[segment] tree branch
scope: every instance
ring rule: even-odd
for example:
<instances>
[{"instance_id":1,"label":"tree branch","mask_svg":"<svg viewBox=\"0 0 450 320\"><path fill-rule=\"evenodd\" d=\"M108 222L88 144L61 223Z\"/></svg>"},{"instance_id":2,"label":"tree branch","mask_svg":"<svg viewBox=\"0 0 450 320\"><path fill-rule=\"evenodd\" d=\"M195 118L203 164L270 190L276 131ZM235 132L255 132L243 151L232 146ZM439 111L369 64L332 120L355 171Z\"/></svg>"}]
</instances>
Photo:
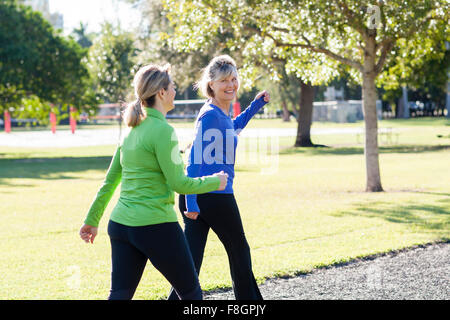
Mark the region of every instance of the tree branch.
<instances>
[{"instance_id":1,"label":"tree branch","mask_svg":"<svg viewBox=\"0 0 450 320\"><path fill-rule=\"evenodd\" d=\"M352 27L359 33L364 37L362 38L366 37L367 33L367 29L356 14L351 10L350 10L345 2L345 1L336 0L334 1L342 10L343 14L347 17L348 21L348 25Z\"/></svg>"},{"instance_id":2,"label":"tree branch","mask_svg":"<svg viewBox=\"0 0 450 320\"><path fill-rule=\"evenodd\" d=\"M414 24L411 28L404 33L399 34L399 36L395 38L399 39L402 38L407 39L411 37L416 31L417 33L418 28L423 26L424 24L436 19L436 18L431 16L427 16L424 20L419 23ZM437 20L439 20L438 18Z\"/></svg>"},{"instance_id":3,"label":"tree branch","mask_svg":"<svg viewBox=\"0 0 450 320\"><path fill-rule=\"evenodd\" d=\"M402 38L407 39L411 37L417 31L419 27L423 27L424 24L428 23L432 20L439 19L430 15L432 11L431 9L427 16L423 20L412 25L412 27L405 32L401 34L397 34L396 36L392 37L388 37L376 45L376 51L381 47L381 52L380 57L375 67L375 71L377 74L381 72L388 55L394 46L397 40Z\"/></svg>"},{"instance_id":4,"label":"tree branch","mask_svg":"<svg viewBox=\"0 0 450 320\"><path fill-rule=\"evenodd\" d=\"M396 39L388 38L386 39L380 43L381 47L381 52L380 57L377 62L375 66L374 71L378 74L382 71L383 67L388 55L394 46L396 41L394 40Z\"/></svg>"},{"instance_id":5,"label":"tree branch","mask_svg":"<svg viewBox=\"0 0 450 320\"><path fill-rule=\"evenodd\" d=\"M275 31L283 32L286 33L290 33L290 30L285 28L278 27L273 25L271 25L271 28Z\"/></svg>"},{"instance_id":6,"label":"tree branch","mask_svg":"<svg viewBox=\"0 0 450 320\"><path fill-rule=\"evenodd\" d=\"M258 28L244 24L243 27L245 30L256 33L262 37L266 36L270 38L274 41L275 45L279 47L298 47L310 50L318 53L322 53L333 59L345 64L358 70L362 72L364 67L358 62L348 58L343 57L335 53L328 49L317 46L311 45L311 43L302 33L301 37L307 44L297 43L287 43L281 42L272 35L272 34L262 31ZM221 15L218 15L219 18L224 21L231 24L232 22L231 20ZM280 27L278 31L284 31ZM207 5L212 8L208 3Z\"/></svg>"},{"instance_id":7,"label":"tree branch","mask_svg":"<svg viewBox=\"0 0 450 320\"><path fill-rule=\"evenodd\" d=\"M316 47L312 45L308 44L292 43L284 43L276 41L275 44L280 47L298 47L310 50L317 53L322 53L333 59L350 66L356 69L361 71L363 70L363 66L358 62L348 58L343 57L335 53L328 49L321 47Z\"/></svg>"},{"instance_id":8,"label":"tree branch","mask_svg":"<svg viewBox=\"0 0 450 320\"><path fill-rule=\"evenodd\" d=\"M351 59L343 57L335 53L328 49L312 45L310 41L302 34L300 35L303 40L306 44L296 43L287 43L281 42L272 35L266 32L262 32L259 28L249 27L251 26L244 25L243 27L247 30L258 34L262 37L266 36L270 38L274 41L275 45L279 47L298 47L310 50L318 53L322 53L328 56L333 59L350 66L358 70L362 71L363 67L360 63Z\"/></svg>"}]
</instances>

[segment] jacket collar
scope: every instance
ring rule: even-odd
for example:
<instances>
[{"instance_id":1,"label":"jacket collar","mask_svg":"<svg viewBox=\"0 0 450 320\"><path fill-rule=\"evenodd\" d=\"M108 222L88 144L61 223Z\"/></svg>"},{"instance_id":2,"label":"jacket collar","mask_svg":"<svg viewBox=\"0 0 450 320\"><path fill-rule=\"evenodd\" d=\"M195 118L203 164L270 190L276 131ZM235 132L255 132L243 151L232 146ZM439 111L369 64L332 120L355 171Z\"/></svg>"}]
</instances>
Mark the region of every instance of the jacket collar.
<instances>
[{"instance_id":1,"label":"jacket collar","mask_svg":"<svg viewBox=\"0 0 450 320\"><path fill-rule=\"evenodd\" d=\"M208 104L211 106L215 109L221 114L227 117L229 117L229 115L228 115L219 107L214 104L213 104L209 99Z\"/></svg>"},{"instance_id":2,"label":"jacket collar","mask_svg":"<svg viewBox=\"0 0 450 320\"><path fill-rule=\"evenodd\" d=\"M167 121L164 115L159 111L153 108L147 107L146 108L147 116L160 119L166 121Z\"/></svg>"}]
</instances>

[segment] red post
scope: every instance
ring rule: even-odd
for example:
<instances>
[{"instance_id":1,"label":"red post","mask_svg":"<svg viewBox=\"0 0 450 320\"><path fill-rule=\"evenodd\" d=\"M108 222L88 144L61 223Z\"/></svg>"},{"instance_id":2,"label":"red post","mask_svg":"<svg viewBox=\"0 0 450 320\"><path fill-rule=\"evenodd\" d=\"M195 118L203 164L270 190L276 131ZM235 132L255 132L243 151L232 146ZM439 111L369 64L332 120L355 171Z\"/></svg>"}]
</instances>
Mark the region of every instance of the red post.
<instances>
[{"instance_id":1,"label":"red post","mask_svg":"<svg viewBox=\"0 0 450 320\"><path fill-rule=\"evenodd\" d=\"M10 115L8 111L5 111L4 114L4 125L5 131L6 133L10 133L11 131L11 120Z\"/></svg>"},{"instance_id":2,"label":"red post","mask_svg":"<svg viewBox=\"0 0 450 320\"><path fill-rule=\"evenodd\" d=\"M74 107L70 107L70 125L72 133L73 134L75 133L76 127L76 120L74 115L75 109Z\"/></svg>"},{"instance_id":3,"label":"red post","mask_svg":"<svg viewBox=\"0 0 450 320\"><path fill-rule=\"evenodd\" d=\"M237 100L233 105L233 113L234 117L237 117L241 112L240 104Z\"/></svg>"},{"instance_id":4,"label":"red post","mask_svg":"<svg viewBox=\"0 0 450 320\"><path fill-rule=\"evenodd\" d=\"M52 133L55 134L56 130L56 117L55 113L51 112L50 115L50 120Z\"/></svg>"}]
</instances>

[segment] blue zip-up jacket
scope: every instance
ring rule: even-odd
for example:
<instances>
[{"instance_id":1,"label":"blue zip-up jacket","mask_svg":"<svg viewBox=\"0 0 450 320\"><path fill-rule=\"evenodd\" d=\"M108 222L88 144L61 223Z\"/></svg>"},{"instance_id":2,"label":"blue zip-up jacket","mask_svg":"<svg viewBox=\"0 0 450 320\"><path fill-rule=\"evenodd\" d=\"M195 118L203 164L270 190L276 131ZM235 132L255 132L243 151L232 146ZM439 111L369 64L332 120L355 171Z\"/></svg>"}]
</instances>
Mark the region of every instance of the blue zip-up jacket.
<instances>
[{"instance_id":1,"label":"blue zip-up jacket","mask_svg":"<svg viewBox=\"0 0 450 320\"><path fill-rule=\"evenodd\" d=\"M207 101L200 111L195 124L195 137L192 144L188 158L187 175L191 178L210 175L222 171L228 174L228 179L226 188L222 191L215 191L211 193L224 193L229 194L233 193L233 187L235 155L238 139L238 135L245 127L252 117L265 105L264 96L258 99L253 101L244 111L233 120L218 107ZM197 202L197 195L186 195L186 207L188 212L200 212Z\"/></svg>"}]
</instances>

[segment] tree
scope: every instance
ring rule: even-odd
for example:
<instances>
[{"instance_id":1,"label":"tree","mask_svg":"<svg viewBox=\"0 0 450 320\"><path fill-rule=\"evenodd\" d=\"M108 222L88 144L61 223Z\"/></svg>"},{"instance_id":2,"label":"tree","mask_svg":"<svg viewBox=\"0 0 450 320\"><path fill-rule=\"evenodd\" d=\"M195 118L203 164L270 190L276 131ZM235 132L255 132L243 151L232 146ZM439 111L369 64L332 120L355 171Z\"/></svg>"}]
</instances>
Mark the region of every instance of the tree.
<instances>
[{"instance_id":1,"label":"tree","mask_svg":"<svg viewBox=\"0 0 450 320\"><path fill-rule=\"evenodd\" d=\"M368 0L357 1L349 0L249 1L187 0L180 3L174 0L166 0L167 17L172 21L175 31L172 43L184 50L195 50L207 43L217 34L228 32L234 35L226 44L231 48L239 48L247 58L245 66L246 79L254 79L257 75L254 62L255 57L276 81L280 76L274 67L274 59L286 59L286 72L295 74L304 81L313 85L329 81L335 77L338 64L343 64L355 80L362 85L365 131L366 191L382 191L379 165L376 102L377 97L376 80L381 73L394 48L414 39L423 39L427 33L448 21L449 4L444 0L436 1L401 0L379 1L374 5Z\"/></svg>"},{"instance_id":2,"label":"tree","mask_svg":"<svg viewBox=\"0 0 450 320\"><path fill-rule=\"evenodd\" d=\"M82 61L86 53L74 40L65 38L57 34L39 12L32 11L30 7L19 5L14 0L7 0L0 3L0 111L9 110L14 117L34 117L39 120L46 120L51 109L51 104L82 106L88 109L88 105L92 100L87 85L89 77L88 71ZM34 109L24 106L24 102L34 101L27 106L40 106ZM40 99L40 103L36 103L36 99Z\"/></svg>"},{"instance_id":3,"label":"tree","mask_svg":"<svg viewBox=\"0 0 450 320\"><path fill-rule=\"evenodd\" d=\"M189 88L200 76L201 70L210 60L213 56L224 52L229 53L230 51L224 43L226 38L220 35L212 42L208 46L198 50L186 52L180 52L174 49L170 44L168 40L173 32L173 29L165 14L162 0L121 0L139 7L141 14L141 21L137 35L137 39L136 44L139 49L137 60L140 65L151 63L159 64L170 63L172 67L171 73L179 91L176 95L191 93L191 88Z\"/></svg>"},{"instance_id":4,"label":"tree","mask_svg":"<svg viewBox=\"0 0 450 320\"><path fill-rule=\"evenodd\" d=\"M86 32L87 24L83 24L81 21L79 27L73 29L72 34L79 45L84 48L89 48L91 47L93 43L91 39L92 38L92 34L87 36Z\"/></svg>"},{"instance_id":5,"label":"tree","mask_svg":"<svg viewBox=\"0 0 450 320\"><path fill-rule=\"evenodd\" d=\"M274 60L279 62L277 70L279 74L279 81L275 82L280 93L283 98L282 104L285 104L287 100L293 104L296 111L297 133L294 147L312 147L323 146L314 144L311 139L311 130L313 114L313 105L316 89L309 81L304 81L295 74L286 72L287 59L282 59L272 56ZM285 115L287 110L283 106ZM275 67L278 63L274 63Z\"/></svg>"},{"instance_id":6,"label":"tree","mask_svg":"<svg viewBox=\"0 0 450 320\"><path fill-rule=\"evenodd\" d=\"M293 75L282 74L282 77L278 83L270 80L269 77L264 77L257 81L257 88L260 90L265 89L269 91L271 96L271 103L265 106L273 111L279 111L281 107L283 121L287 122L290 121L290 116L293 115L297 118L298 112L298 105L300 98L300 89L297 78ZM283 72L284 66L280 64L280 72Z\"/></svg>"},{"instance_id":7,"label":"tree","mask_svg":"<svg viewBox=\"0 0 450 320\"><path fill-rule=\"evenodd\" d=\"M243 64L244 58L241 52L225 45L234 35L228 31L218 34L203 45L200 49L187 51L179 50L178 46L170 43L174 29L166 18L162 0L124 0L124 1L138 5L145 23L141 23L142 28L141 40L143 47L140 60L153 61L169 61L174 66L173 74L180 89L186 93L188 92L187 87L197 80L202 67L207 64L212 57L221 54L231 54L238 64ZM281 103L284 109L285 116L288 117L286 102L295 99L294 108L297 112L298 131L295 146L317 146L312 143L310 133L312 118L313 101L315 92L314 88L291 74L287 76L282 66L279 71L286 77L280 77L281 82L275 84L276 90L281 92L283 96ZM239 98L243 103L247 102L251 87L247 85L242 87ZM295 82L297 86L303 88L304 94L301 100L299 91L291 83ZM279 58L273 58L280 65L284 65L285 61ZM252 82L252 89L258 84ZM163 36L158 39L158 34ZM253 62L257 65L259 61Z\"/></svg>"},{"instance_id":8,"label":"tree","mask_svg":"<svg viewBox=\"0 0 450 320\"><path fill-rule=\"evenodd\" d=\"M445 25L439 25L440 29L430 30L427 37L419 42L415 38L401 46L393 49L393 57L387 64L383 73L379 77L378 82L382 84L385 91L383 97L395 102L401 95L403 86L408 87L413 100L417 99L423 101L429 106L433 103L437 108L436 112L440 110L442 115L445 107L445 103L447 87L447 70L449 65L450 51L446 47L446 40L448 40L449 35L445 33ZM432 115L431 108L424 111L428 115ZM395 116L399 116L398 109ZM418 54L422 57L417 58Z\"/></svg>"},{"instance_id":9,"label":"tree","mask_svg":"<svg viewBox=\"0 0 450 320\"><path fill-rule=\"evenodd\" d=\"M125 100L130 92L131 83L135 72L137 71L136 59L137 53L134 36L131 32L124 32L119 27L115 28L111 23L105 23L102 27L101 33L95 40L89 51L87 64L96 89L102 100L114 103Z\"/></svg>"}]
</instances>

